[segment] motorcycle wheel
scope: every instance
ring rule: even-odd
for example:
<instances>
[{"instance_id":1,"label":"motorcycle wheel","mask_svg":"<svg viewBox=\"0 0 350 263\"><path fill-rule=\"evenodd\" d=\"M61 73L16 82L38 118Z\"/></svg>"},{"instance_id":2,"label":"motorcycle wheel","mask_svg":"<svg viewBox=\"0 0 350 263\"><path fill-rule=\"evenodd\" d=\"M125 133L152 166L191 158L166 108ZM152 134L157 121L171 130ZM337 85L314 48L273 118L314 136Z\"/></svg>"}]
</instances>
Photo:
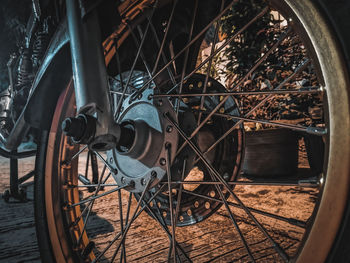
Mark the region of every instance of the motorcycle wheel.
<instances>
[{"instance_id":1,"label":"motorcycle wheel","mask_svg":"<svg viewBox=\"0 0 350 263\"><path fill-rule=\"evenodd\" d=\"M67 87L58 100L50 131L43 134L37 160L37 175L35 183L35 206L38 237L43 262L105 262L121 261L156 262L160 261L193 262L213 261L220 262L267 262L324 262L335 249L334 242L344 228L344 216L349 193L349 171L350 143L349 129L350 125L349 80L342 51L336 34L320 9L313 1L265 1L266 7L241 15L244 22L235 37L224 32L216 21L221 23L232 15L236 1L188 1L124 1L118 8L123 19L115 32L105 40L104 45L116 118L117 122L137 128L135 122L139 120L153 128L150 135L152 147L142 150L143 157L131 155L132 146L122 147L105 153L91 152L84 146L75 145L63 133L60 127L63 119L76 115L72 83ZM322 164L316 166L317 174L306 164L307 175L300 175L300 164L290 177L275 176L271 178L245 175L240 172L244 156L244 131L252 128L246 122L259 123L263 130L279 127L322 138ZM277 15L282 21L272 43L266 42L240 77L232 82L222 81L222 75L207 69L217 65L223 72L228 72L229 62L218 62L217 54L244 38L244 31L251 30L251 25L266 18L266 14ZM315 102L315 93L323 113L321 120L315 123L309 115L305 117L315 128L307 127L308 122L298 125L272 118L260 119L268 111L269 103L282 88L287 91L285 100L305 94L311 106ZM271 65L264 63L271 56L281 55L280 70L286 65L291 52L279 53L286 40L297 39L296 44L302 47L299 63L287 69L285 75L269 79L273 88L263 89L248 83L257 83L253 73L262 66L271 71ZM305 89L296 82L305 79L311 84ZM266 111L253 115L259 107ZM117 103L127 94L122 105ZM280 103L280 107L287 107L287 103Z\"/></svg>"}]
</instances>

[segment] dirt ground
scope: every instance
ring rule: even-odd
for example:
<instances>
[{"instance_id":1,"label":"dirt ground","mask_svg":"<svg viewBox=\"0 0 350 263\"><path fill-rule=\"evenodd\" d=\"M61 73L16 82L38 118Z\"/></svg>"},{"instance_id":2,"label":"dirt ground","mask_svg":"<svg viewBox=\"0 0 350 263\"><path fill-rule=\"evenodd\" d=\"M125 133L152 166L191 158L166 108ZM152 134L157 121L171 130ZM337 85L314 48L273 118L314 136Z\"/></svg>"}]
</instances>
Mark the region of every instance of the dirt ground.
<instances>
[{"instance_id":1,"label":"dirt ground","mask_svg":"<svg viewBox=\"0 0 350 263\"><path fill-rule=\"evenodd\" d=\"M203 222L187 227L176 227L176 234L177 241L191 258L195 262L204 262L211 258L215 262L250 262L250 259L230 219L228 211L225 207L221 207L215 214ZM6 203L0 198L0 262L41 262L36 241L33 213L33 200L25 203ZM253 186L236 186L235 192L245 205L259 210L289 218L305 221L311 216L317 194L317 190L311 188L283 186ZM167 262L169 239L158 223L145 213L134 222L125 244L128 249L128 262ZM95 252L96 256L120 230L120 218L118 212L118 193L116 192L96 200L87 229L89 236L93 238L96 245ZM239 208L231 208L239 227L251 249L255 259L259 262L278 262L282 261L267 238L246 213ZM302 238L304 232L303 228L257 213L253 213L256 218L276 242L290 255L294 254ZM0 157L0 192L2 193L9 186L9 162ZM33 170L34 158L29 158L20 161L20 173L23 174ZM303 168L305 164L305 152L298 158L304 162L299 162L299 168ZM33 199L33 186L28 186L28 199ZM127 204L128 193L123 191L123 207ZM86 191L81 191L83 198L92 195ZM107 258L113 254L113 250L106 253ZM137 201L133 199L132 211ZM242 177L244 181L252 178ZM229 202L236 201L230 198Z\"/></svg>"}]
</instances>

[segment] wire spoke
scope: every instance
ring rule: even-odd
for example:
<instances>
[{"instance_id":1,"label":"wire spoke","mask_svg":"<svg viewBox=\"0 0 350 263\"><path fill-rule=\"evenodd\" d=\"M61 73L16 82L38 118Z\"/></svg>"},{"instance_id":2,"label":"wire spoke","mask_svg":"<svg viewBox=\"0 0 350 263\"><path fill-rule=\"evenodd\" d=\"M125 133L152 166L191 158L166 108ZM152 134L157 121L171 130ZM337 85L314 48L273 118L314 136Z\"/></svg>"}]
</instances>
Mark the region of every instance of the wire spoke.
<instances>
[{"instance_id":1,"label":"wire spoke","mask_svg":"<svg viewBox=\"0 0 350 263\"><path fill-rule=\"evenodd\" d=\"M173 205L172 191L171 176L171 169L170 165L171 159L171 145L167 145L166 149L167 153L166 158L166 167L168 183L168 193L169 205L171 221L172 232L172 236L171 243L169 247L169 249L172 248L172 254L174 258L175 263L176 261L176 246L174 245L176 241L175 234L175 223Z\"/></svg>"},{"instance_id":2,"label":"wire spoke","mask_svg":"<svg viewBox=\"0 0 350 263\"><path fill-rule=\"evenodd\" d=\"M243 203L234 193L231 188L227 183L210 163L203 155L197 147L197 146L192 143L192 142L180 128L172 119L170 115L166 114L167 119L172 123L179 133L183 138L190 146L194 152L198 155L205 165L218 181L220 181L222 184L227 190L231 195L238 203L247 214L254 222L260 230L272 244L278 254L287 262L289 259L288 255L285 252L272 238L268 233L266 230Z\"/></svg>"},{"instance_id":3,"label":"wire spoke","mask_svg":"<svg viewBox=\"0 0 350 263\"><path fill-rule=\"evenodd\" d=\"M216 189L219 194L221 199L224 203L225 207L229 214L231 220L240 237L241 240L248 254L252 261L253 262L255 262L254 256L253 255L246 240L245 239L243 234L240 229L238 224L228 204L226 199L223 194L222 191L218 185L215 185ZM214 179L212 173L209 173L213 180Z\"/></svg>"},{"instance_id":4,"label":"wire spoke","mask_svg":"<svg viewBox=\"0 0 350 263\"><path fill-rule=\"evenodd\" d=\"M145 42L146 37L150 26L150 22L148 22L144 33L141 40L140 44L137 51L136 56L134 60L125 86L122 93L123 93L121 98L120 101L119 101L114 113L114 118L117 119L119 115L121 109L122 103L123 105L124 97L126 92L126 88L128 87L130 82L138 60L140 56L142 48ZM158 0L157 0L154 6L152 11L151 16L152 18L154 13L156 8L155 8L158 2ZM133 31L132 28L128 25L131 32L133 35Z\"/></svg>"},{"instance_id":5,"label":"wire spoke","mask_svg":"<svg viewBox=\"0 0 350 263\"><path fill-rule=\"evenodd\" d=\"M94 152L97 156L104 164L110 171L112 173L116 174L116 172L114 168L108 163L98 151L94 151Z\"/></svg>"},{"instance_id":6,"label":"wire spoke","mask_svg":"<svg viewBox=\"0 0 350 263\"><path fill-rule=\"evenodd\" d=\"M178 191L177 202L175 213L175 227L177 226L178 214L181 208L182 192L183 188L183 184L180 184L179 187ZM183 164L181 175L181 181L183 181L185 177L186 166L187 164L187 159L184 159ZM172 183L171 181L170 183Z\"/></svg>"},{"instance_id":7,"label":"wire spoke","mask_svg":"<svg viewBox=\"0 0 350 263\"><path fill-rule=\"evenodd\" d=\"M180 51L165 65L155 74L154 74L153 78L149 80L136 92L132 95L132 99L134 99L138 97L147 87L153 80L157 77L168 67L183 53L200 38L203 34L207 32L207 31L214 23L220 19L221 19L222 15L230 9L238 0L234 0L219 14L204 28L197 35Z\"/></svg>"},{"instance_id":8,"label":"wire spoke","mask_svg":"<svg viewBox=\"0 0 350 263\"><path fill-rule=\"evenodd\" d=\"M124 231L123 216L122 202L122 199L121 190L119 190L118 193L119 210L120 222L121 232L123 235ZM123 262L123 259L125 263L126 263L126 253L125 240L122 244L122 251L120 257L120 262Z\"/></svg>"},{"instance_id":9,"label":"wire spoke","mask_svg":"<svg viewBox=\"0 0 350 263\"><path fill-rule=\"evenodd\" d=\"M127 187L129 187L129 185L125 185L113 189L102 194L94 196L95 195L90 196L83 200L77 203L71 204L66 207L71 208L72 208L86 203L105 196L115 192L121 189L123 189Z\"/></svg>"},{"instance_id":10,"label":"wire spoke","mask_svg":"<svg viewBox=\"0 0 350 263\"><path fill-rule=\"evenodd\" d=\"M160 42L155 28L152 22L148 16L147 17L150 23L151 29L154 35L156 42L157 45L160 50L159 49L158 55L162 55L161 56L164 64L168 63L167 62L167 59L165 54L163 50L166 37L167 32L166 32L164 37L163 38L162 45ZM176 83L175 78L170 68L167 68L167 69L170 79L174 86ZM159 64L159 59L157 55L157 57L156 62L151 74L152 75L154 74L157 68L158 62ZM174 9L177 2L177 0L175 0L174 3ZM175 10L172 10L172 12L171 16L173 15L173 11ZM171 18L170 16L170 24L171 22L172 16ZM167 29L168 29L169 24L168 22Z\"/></svg>"},{"instance_id":11,"label":"wire spoke","mask_svg":"<svg viewBox=\"0 0 350 263\"><path fill-rule=\"evenodd\" d=\"M279 127L293 130L302 132L306 132L310 134L321 136L323 136L327 134L327 129L318 127L311 126L307 127L299 125L295 125L284 123L274 121L257 119L251 119L228 114L220 113L215 113L212 115L222 117L228 119L234 119L239 120L245 122L251 122L264 124L272 126L276 126ZM203 113L209 116L210 112L205 111L200 111Z\"/></svg>"},{"instance_id":12,"label":"wire spoke","mask_svg":"<svg viewBox=\"0 0 350 263\"><path fill-rule=\"evenodd\" d=\"M182 71L181 75L181 79L180 83L179 92L181 95L183 87L184 79L186 72L190 49L188 48L185 53L185 57L183 63ZM191 25L189 34L188 38L188 42L191 42L194 26L195 21L198 7L198 0L195 0L194 8ZM176 100L175 107L176 114L178 115L179 109L180 100Z\"/></svg>"},{"instance_id":13,"label":"wire spoke","mask_svg":"<svg viewBox=\"0 0 350 263\"><path fill-rule=\"evenodd\" d=\"M228 186L229 185L238 185L259 186L284 186L297 187L314 188L318 188L320 185L320 181L315 179L310 179L306 180L299 180L296 182L281 181L279 182L265 182L236 181L227 181ZM171 184L180 185L187 185L185 184L191 185L195 184L195 185L199 184L206 185L221 185L221 183L216 181L172 181ZM169 182L160 182L160 184L166 184Z\"/></svg>"},{"instance_id":14,"label":"wire spoke","mask_svg":"<svg viewBox=\"0 0 350 263\"><path fill-rule=\"evenodd\" d=\"M210 56L214 53L218 38L219 31L220 25L220 21L218 21L215 27L214 39L211 47ZM208 64L208 67L205 80L203 89L202 94L204 94L207 92L207 88L211 69L213 60L211 59ZM203 109L204 105L205 97L201 97L201 100L199 109ZM200 124L202 116L202 113L200 112L198 117L197 124L198 125ZM222 11L224 7L224 0L222 0L221 5L220 11Z\"/></svg>"},{"instance_id":15,"label":"wire spoke","mask_svg":"<svg viewBox=\"0 0 350 263\"><path fill-rule=\"evenodd\" d=\"M228 92L206 93L194 93L172 94L155 94L152 96L153 98L172 97L179 97L183 98L190 97L203 97L224 96L250 96L271 95L269 94L275 95L296 94L310 94L319 93L323 91L321 88L317 87L312 87L310 88L301 89L295 90L273 90L263 91L233 92Z\"/></svg>"},{"instance_id":16,"label":"wire spoke","mask_svg":"<svg viewBox=\"0 0 350 263\"><path fill-rule=\"evenodd\" d=\"M139 201L138 202L134 211L132 218L128 224L127 224L123 233L120 231L114 238L99 255L95 258L93 262L97 262L106 252L114 243L115 241L119 239L120 236L122 236L120 241L113 255L113 260L110 261L114 262L113 261L118 252L121 245L124 241L127 233L130 228L131 225L137 218L142 212L144 210L142 207L140 211L138 211L139 209L146 192L147 192L149 187L151 183L151 181L149 181L143 191Z\"/></svg>"},{"instance_id":17,"label":"wire spoke","mask_svg":"<svg viewBox=\"0 0 350 263\"><path fill-rule=\"evenodd\" d=\"M193 70L184 78L184 81L188 80L188 79L206 64L215 56L225 49L224 48L228 45L235 39L251 25L261 17L265 14L266 14L269 9L266 7L255 17L250 21L243 27L234 34L231 38L227 40L217 49L209 56L204 60ZM240 85L267 57L267 56L275 50L273 46L264 56L260 58L256 64L248 73L250 72L250 74L246 74L240 81L240 83L236 84L236 87ZM277 42L277 47L280 43L281 42L279 40L283 41L283 39L288 35L284 34L283 34ZM168 93L171 93L180 84L178 84L168 91Z\"/></svg>"},{"instance_id":18,"label":"wire spoke","mask_svg":"<svg viewBox=\"0 0 350 263\"><path fill-rule=\"evenodd\" d=\"M255 70L259 66L266 60L269 55L275 51L285 38L289 35L290 31L290 29L288 29L285 33L281 35L274 45L260 58L259 59L255 64L240 80L231 90L233 90L240 86ZM218 111L221 107L230 97L231 96L226 96L206 117L194 130L191 134L189 138L192 139L207 122L211 117L212 115ZM186 140L179 148L177 152L177 155L187 144ZM269 9L265 8L261 13L261 15L265 14L265 12Z\"/></svg>"},{"instance_id":19,"label":"wire spoke","mask_svg":"<svg viewBox=\"0 0 350 263\"><path fill-rule=\"evenodd\" d=\"M166 225L165 222L161 222L157 215L155 214L149 206L149 202L147 202L144 207L147 209L152 216L160 225L166 233L168 236L171 241L172 239L172 235ZM180 250L182 253L186 258L189 262L193 262L192 261L188 256L181 246L175 241L176 248L180 249ZM170 242L169 251L173 250L172 249L172 242ZM177 256L178 256L177 252L176 255ZM170 253L169 253L170 255L172 254ZM175 251L176 253L176 250Z\"/></svg>"},{"instance_id":20,"label":"wire spoke","mask_svg":"<svg viewBox=\"0 0 350 263\"><path fill-rule=\"evenodd\" d=\"M306 59L296 68L294 72L280 83L274 90L278 90L282 89L285 85L295 78L301 71L305 69L308 64L310 63L310 59ZM243 121L239 121L236 123L228 130L214 143L203 153L204 156L212 150L223 140L236 129L240 125L244 122ZM268 95L254 107L246 114L244 116L245 118L249 117L257 110L261 107L268 101L274 98L273 95ZM199 158L195 161L198 162Z\"/></svg>"},{"instance_id":21,"label":"wire spoke","mask_svg":"<svg viewBox=\"0 0 350 263\"><path fill-rule=\"evenodd\" d=\"M82 152L88 148L88 145L85 145L84 147L79 150L76 154L74 154L70 160L66 160L62 161L61 165L67 165L71 164L71 162L79 156Z\"/></svg>"},{"instance_id":22,"label":"wire spoke","mask_svg":"<svg viewBox=\"0 0 350 263\"><path fill-rule=\"evenodd\" d=\"M171 13L167 25L162 42L160 46L154 66L153 70L152 71L152 75L155 74L156 70L157 70L160 58L160 56L163 56L164 62L166 61L163 49L164 51L165 42L168 35L169 29L172 23L175 9L177 5L178 1L179 0L174 0L174 1ZM169 70L167 66L166 68ZM157 40L158 42L160 41L158 40ZM153 27L153 24L152 25Z\"/></svg>"},{"instance_id":23,"label":"wire spoke","mask_svg":"<svg viewBox=\"0 0 350 263\"><path fill-rule=\"evenodd\" d=\"M307 223L303 221L292 218L289 218L274 214L264 211L256 209L251 207L247 207L251 212L259 214L268 217L282 221L289 223L291 225L296 226L302 228L306 228ZM219 202L224 203L221 200L216 198L200 194L186 190L183 190L183 192L192 195L205 199L217 202ZM228 202L229 205L236 208L242 209L239 204L236 203Z\"/></svg>"},{"instance_id":24,"label":"wire spoke","mask_svg":"<svg viewBox=\"0 0 350 263\"><path fill-rule=\"evenodd\" d=\"M96 199L92 199L90 203L87 205L89 206L87 214L83 224L83 227L78 239L77 244L79 245L82 239L83 235L86 230L86 228L94 203ZM94 197L96 197L101 188L101 184L103 180L104 174L106 169L103 169L101 176L97 185L97 187L93 196ZM105 165L104 168L106 167Z\"/></svg>"}]
</instances>

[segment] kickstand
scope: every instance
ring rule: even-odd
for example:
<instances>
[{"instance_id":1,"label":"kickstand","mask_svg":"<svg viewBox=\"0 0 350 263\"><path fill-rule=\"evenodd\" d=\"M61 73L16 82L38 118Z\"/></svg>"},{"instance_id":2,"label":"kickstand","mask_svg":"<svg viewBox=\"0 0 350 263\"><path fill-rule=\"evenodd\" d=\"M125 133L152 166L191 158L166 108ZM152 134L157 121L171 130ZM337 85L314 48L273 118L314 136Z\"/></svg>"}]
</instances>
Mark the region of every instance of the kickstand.
<instances>
[{"instance_id":1,"label":"kickstand","mask_svg":"<svg viewBox=\"0 0 350 263\"><path fill-rule=\"evenodd\" d=\"M19 178L18 171L18 159L16 158L10 158L10 189L4 191L3 196L2 196L5 201L5 202L9 202L10 198L14 198L16 200L20 202L24 202L28 201L26 192L26 188L29 184L24 184L27 180L34 176L35 172L33 171L30 172L23 176L24 177ZM17 151L12 151L11 154L15 156L17 153Z\"/></svg>"}]
</instances>

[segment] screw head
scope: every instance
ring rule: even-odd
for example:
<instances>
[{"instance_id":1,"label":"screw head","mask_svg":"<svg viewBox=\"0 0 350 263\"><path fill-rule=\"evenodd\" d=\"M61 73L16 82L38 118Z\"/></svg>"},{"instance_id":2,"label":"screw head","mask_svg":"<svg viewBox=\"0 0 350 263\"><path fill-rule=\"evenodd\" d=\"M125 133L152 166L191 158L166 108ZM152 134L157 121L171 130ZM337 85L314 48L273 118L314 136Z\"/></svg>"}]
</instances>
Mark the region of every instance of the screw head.
<instances>
[{"instance_id":1,"label":"screw head","mask_svg":"<svg viewBox=\"0 0 350 263\"><path fill-rule=\"evenodd\" d=\"M145 178L142 178L141 180L141 184L144 185L146 185L146 181Z\"/></svg>"},{"instance_id":2,"label":"screw head","mask_svg":"<svg viewBox=\"0 0 350 263\"><path fill-rule=\"evenodd\" d=\"M151 177L154 178L158 177L157 176L157 172L156 171L152 171L151 173Z\"/></svg>"},{"instance_id":3,"label":"screw head","mask_svg":"<svg viewBox=\"0 0 350 263\"><path fill-rule=\"evenodd\" d=\"M123 177L122 176L121 181L124 185L126 183L126 179Z\"/></svg>"},{"instance_id":4,"label":"screw head","mask_svg":"<svg viewBox=\"0 0 350 263\"><path fill-rule=\"evenodd\" d=\"M141 99L143 95L142 94L142 93L138 95L138 99Z\"/></svg>"},{"instance_id":5,"label":"screw head","mask_svg":"<svg viewBox=\"0 0 350 263\"><path fill-rule=\"evenodd\" d=\"M224 173L223 178L225 178L223 179L227 181L231 178L230 177L228 173Z\"/></svg>"},{"instance_id":6,"label":"screw head","mask_svg":"<svg viewBox=\"0 0 350 263\"><path fill-rule=\"evenodd\" d=\"M162 106L163 105L163 101L161 100L158 101L158 106Z\"/></svg>"},{"instance_id":7,"label":"screw head","mask_svg":"<svg viewBox=\"0 0 350 263\"><path fill-rule=\"evenodd\" d=\"M166 165L166 162L165 158L161 158L160 161L159 161L162 166Z\"/></svg>"},{"instance_id":8,"label":"screw head","mask_svg":"<svg viewBox=\"0 0 350 263\"><path fill-rule=\"evenodd\" d=\"M169 134L170 133L173 131L173 128L170 124L169 126L167 126L166 130Z\"/></svg>"}]
</instances>

